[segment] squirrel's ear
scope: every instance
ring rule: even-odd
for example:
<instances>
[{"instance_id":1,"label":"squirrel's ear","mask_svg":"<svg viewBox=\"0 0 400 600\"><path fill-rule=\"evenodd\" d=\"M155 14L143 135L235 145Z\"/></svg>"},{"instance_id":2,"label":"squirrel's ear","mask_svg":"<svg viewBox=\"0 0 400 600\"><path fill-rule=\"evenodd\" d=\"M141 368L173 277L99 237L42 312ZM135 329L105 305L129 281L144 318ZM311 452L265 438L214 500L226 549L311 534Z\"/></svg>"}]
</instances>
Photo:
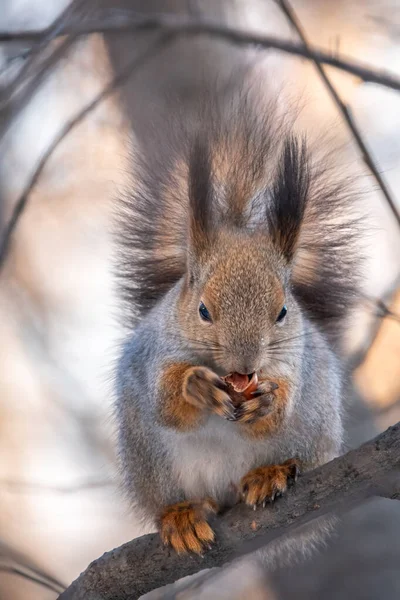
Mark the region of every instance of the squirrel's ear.
<instances>
[{"instance_id":1,"label":"squirrel's ear","mask_svg":"<svg viewBox=\"0 0 400 600\"><path fill-rule=\"evenodd\" d=\"M210 247L213 229L212 224L212 205L213 193L211 171L211 160L208 145L204 140L197 139L194 144L191 150L189 162L189 184L188 188L189 196L189 233L188 256L188 264L189 274L191 278L195 277L197 268L201 259Z\"/></svg>"},{"instance_id":2,"label":"squirrel's ear","mask_svg":"<svg viewBox=\"0 0 400 600\"><path fill-rule=\"evenodd\" d=\"M283 255L287 261L291 261L296 250L309 194L310 182L310 172L305 140L298 141L294 136L290 136L285 142L279 160L272 191L267 208L267 216L269 231L273 243Z\"/></svg>"}]
</instances>

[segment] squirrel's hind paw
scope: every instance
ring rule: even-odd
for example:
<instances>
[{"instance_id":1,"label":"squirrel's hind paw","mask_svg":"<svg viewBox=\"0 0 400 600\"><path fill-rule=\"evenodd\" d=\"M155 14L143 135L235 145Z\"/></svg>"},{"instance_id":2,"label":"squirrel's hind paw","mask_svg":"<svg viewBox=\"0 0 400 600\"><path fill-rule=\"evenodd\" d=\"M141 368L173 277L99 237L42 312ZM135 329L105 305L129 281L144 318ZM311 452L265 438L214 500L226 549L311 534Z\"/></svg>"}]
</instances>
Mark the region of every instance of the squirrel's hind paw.
<instances>
[{"instance_id":1,"label":"squirrel's hind paw","mask_svg":"<svg viewBox=\"0 0 400 600\"><path fill-rule=\"evenodd\" d=\"M286 491L289 481L296 481L297 477L300 472L300 467L299 462L295 459L290 459L280 465L270 465L261 467L254 469L242 478L240 485L240 491L245 502L249 505L255 508L259 505L264 505L268 502L272 502Z\"/></svg>"},{"instance_id":2,"label":"squirrel's hind paw","mask_svg":"<svg viewBox=\"0 0 400 600\"><path fill-rule=\"evenodd\" d=\"M172 547L178 554L189 552L201 554L207 549L214 540L214 533L207 520L218 511L218 506L212 499L208 498L201 502L183 502L172 505L165 508L161 517L160 533L163 543Z\"/></svg>"}]
</instances>

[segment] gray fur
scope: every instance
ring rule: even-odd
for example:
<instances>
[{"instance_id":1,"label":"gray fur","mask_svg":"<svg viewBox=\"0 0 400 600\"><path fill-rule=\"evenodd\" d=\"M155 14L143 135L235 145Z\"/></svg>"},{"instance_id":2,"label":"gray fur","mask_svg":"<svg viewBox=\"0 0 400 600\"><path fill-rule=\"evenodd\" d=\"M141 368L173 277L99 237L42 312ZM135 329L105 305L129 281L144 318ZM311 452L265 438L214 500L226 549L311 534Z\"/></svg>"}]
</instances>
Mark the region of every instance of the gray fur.
<instances>
[{"instance_id":1,"label":"gray fur","mask_svg":"<svg viewBox=\"0 0 400 600\"><path fill-rule=\"evenodd\" d=\"M117 375L117 412L122 469L130 498L143 517L154 524L165 506L184 500L201 500L210 495L221 504L229 503L233 490L248 471L258 466L281 463L296 456L307 469L329 461L340 452L342 440L342 398L345 379L336 345L356 297L359 258L355 246L357 227L351 212L353 196L347 182L310 156L305 141L295 137L276 115L271 102L266 110L248 94L234 86L215 96L203 114L211 118L195 121L189 131L177 129L161 135L166 160L156 161L143 154L137 162L132 193L121 201L121 268L127 300L134 315L134 331L125 343ZM239 425L211 412L198 428L185 433L162 422L160 381L165 368L178 362L208 367L221 377L233 372L248 373L263 371L264 379L288 382L289 395L278 429L261 439L250 439ZM212 314L212 323L201 322L198 303L203 302ZM283 324L276 321L284 303L289 311Z\"/></svg>"},{"instance_id":2,"label":"gray fur","mask_svg":"<svg viewBox=\"0 0 400 600\"><path fill-rule=\"evenodd\" d=\"M204 364L204 357L191 350L186 340L180 336L176 314L180 288L179 283L142 321L125 345L118 372L118 404L119 438L123 472L131 500L145 519L154 523L164 506L183 500L211 496L223 504L230 501L231 483L237 485L242 477L252 468L271 463L278 464L296 455L310 468L332 459L339 453L342 437L341 414L341 369L337 358L320 332L302 314L301 345L297 339L292 342L295 351L290 365L269 359L265 365L272 379L286 374L287 370L297 371L299 383L291 400L286 420L280 431L267 439L251 440L240 435L237 424L227 421L216 415L210 415L206 423L196 431L185 433L164 427L158 420L158 374L167 362L187 361L193 364Z\"/></svg>"}]
</instances>

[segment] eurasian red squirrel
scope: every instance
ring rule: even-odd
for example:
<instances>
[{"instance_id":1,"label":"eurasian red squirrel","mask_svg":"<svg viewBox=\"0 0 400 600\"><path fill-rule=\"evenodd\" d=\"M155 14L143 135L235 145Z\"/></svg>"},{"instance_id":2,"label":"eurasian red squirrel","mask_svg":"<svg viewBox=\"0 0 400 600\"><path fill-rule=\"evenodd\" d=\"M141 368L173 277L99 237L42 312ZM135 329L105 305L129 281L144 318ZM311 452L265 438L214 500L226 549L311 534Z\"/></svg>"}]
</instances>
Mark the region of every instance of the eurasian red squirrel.
<instances>
[{"instance_id":1,"label":"eurasian red squirrel","mask_svg":"<svg viewBox=\"0 0 400 600\"><path fill-rule=\"evenodd\" d=\"M117 411L122 469L128 491L137 511L159 527L163 541L178 551L202 552L215 538L208 519L228 502L233 485L246 504L258 507L284 493L291 478L338 455L342 440L341 410L344 382L340 356L336 344L357 295L359 261L348 181L309 151L306 141L276 116L273 102L265 109L254 94L237 87L226 92L216 91L201 107L198 118L187 129L176 122L159 135L168 136L171 152L155 165L150 156L137 156L132 190L123 202L121 270L129 303L133 307L134 325L120 356L117 379Z\"/></svg>"}]
</instances>

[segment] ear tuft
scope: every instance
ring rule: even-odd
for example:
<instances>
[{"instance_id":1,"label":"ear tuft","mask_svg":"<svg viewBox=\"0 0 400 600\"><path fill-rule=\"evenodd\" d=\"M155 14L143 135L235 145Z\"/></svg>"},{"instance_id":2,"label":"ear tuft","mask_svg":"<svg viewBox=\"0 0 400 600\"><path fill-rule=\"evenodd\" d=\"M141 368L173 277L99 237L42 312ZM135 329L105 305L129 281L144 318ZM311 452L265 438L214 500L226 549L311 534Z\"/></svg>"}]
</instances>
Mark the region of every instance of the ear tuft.
<instances>
[{"instance_id":1,"label":"ear tuft","mask_svg":"<svg viewBox=\"0 0 400 600\"><path fill-rule=\"evenodd\" d=\"M213 194L211 160L209 146L205 139L198 137L195 141L191 150L189 160L189 183L188 187L189 193L189 263L189 271L193 271L190 267L202 257L209 247L211 242L213 227Z\"/></svg>"},{"instance_id":2,"label":"ear tuft","mask_svg":"<svg viewBox=\"0 0 400 600\"><path fill-rule=\"evenodd\" d=\"M295 253L305 212L309 194L310 182L310 171L305 139L298 140L293 136L289 136L284 143L283 149L279 160L269 204L267 208L267 216L270 234L274 245L280 250L287 261L291 261Z\"/></svg>"}]
</instances>

